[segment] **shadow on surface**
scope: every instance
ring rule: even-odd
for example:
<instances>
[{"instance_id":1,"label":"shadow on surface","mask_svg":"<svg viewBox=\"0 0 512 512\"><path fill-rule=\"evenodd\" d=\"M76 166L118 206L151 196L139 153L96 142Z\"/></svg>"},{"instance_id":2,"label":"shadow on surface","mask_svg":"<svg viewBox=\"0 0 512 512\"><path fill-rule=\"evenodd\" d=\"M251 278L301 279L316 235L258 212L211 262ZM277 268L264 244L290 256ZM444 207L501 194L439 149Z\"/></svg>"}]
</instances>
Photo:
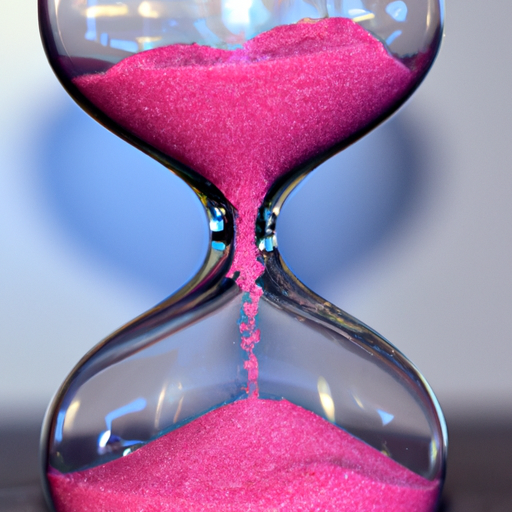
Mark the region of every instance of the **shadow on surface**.
<instances>
[{"instance_id":1,"label":"shadow on surface","mask_svg":"<svg viewBox=\"0 0 512 512\"><path fill-rule=\"evenodd\" d=\"M47 133L41 145L37 179L52 222L86 256L99 260L101 264L127 278L153 288L163 297L180 287L198 270L206 253L207 240L206 217L198 200L190 188L166 169L106 130L90 118L76 106L73 105L49 118L43 133Z\"/></svg>"}]
</instances>

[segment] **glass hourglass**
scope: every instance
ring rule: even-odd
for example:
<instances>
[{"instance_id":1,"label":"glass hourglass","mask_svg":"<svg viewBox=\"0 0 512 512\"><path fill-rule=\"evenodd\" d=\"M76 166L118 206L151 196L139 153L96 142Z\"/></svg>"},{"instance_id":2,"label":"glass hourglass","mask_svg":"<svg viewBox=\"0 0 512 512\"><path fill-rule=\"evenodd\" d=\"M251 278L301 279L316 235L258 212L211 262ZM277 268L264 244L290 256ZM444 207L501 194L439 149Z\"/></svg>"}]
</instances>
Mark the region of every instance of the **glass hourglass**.
<instances>
[{"instance_id":1,"label":"glass hourglass","mask_svg":"<svg viewBox=\"0 0 512 512\"><path fill-rule=\"evenodd\" d=\"M59 512L157 510L180 511L254 511L287 510L427 512L435 509L444 476L446 429L440 408L426 381L399 351L368 327L310 291L288 269L277 248L276 221L286 197L312 169L368 132L402 105L429 71L441 41L443 5L437 0L39 0L40 27L48 58L63 86L86 112L119 136L151 156L188 183L202 203L210 229L209 251L198 274L175 294L106 338L83 358L63 384L48 411L42 435L42 467L48 502Z\"/></svg>"}]
</instances>

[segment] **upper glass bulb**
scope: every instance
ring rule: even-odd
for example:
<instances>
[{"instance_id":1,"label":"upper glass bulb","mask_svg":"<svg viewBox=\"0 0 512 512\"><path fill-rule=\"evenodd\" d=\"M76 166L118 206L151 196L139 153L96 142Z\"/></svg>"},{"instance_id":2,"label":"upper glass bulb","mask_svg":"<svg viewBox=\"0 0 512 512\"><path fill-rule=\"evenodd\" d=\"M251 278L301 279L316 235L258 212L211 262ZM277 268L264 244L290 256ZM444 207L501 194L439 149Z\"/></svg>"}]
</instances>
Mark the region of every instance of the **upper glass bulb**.
<instances>
[{"instance_id":1,"label":"upper glass bulb","mask_svg":"<svg viewBox=\"0 0 512 512\"><path fill-rule=\"evenodd\" d=\"M211 169L211 160L225 160L235 143L211 139L214 131L236 139L235 146L245 148L268 144L263 136L286 138L276 150L280 156L264 162L267 185L286 173L312 167L355 140L389 115L408 97L428 71L440 44L442 28L442 4L437 0L128 0L41 0L40 5L41 31L50 61L64 85L81 106L109 128L194 182L200 175L213 183L233 202L226 189L233 187ZM283 114L286 101L296 103L300 120ZM316 125L323 134L321 142L304 138ZM240 114L254 124L255 132L240 127ZM124 61L103 80L90 78ZM298 70L288 67L295 56L303 82L295 80ZM376 55L379 49L389 53L389 61ZM140 72L128 82L122 76L136 71ZM265 63L274 67L270 75L262 71ZM317 118L321 111L330 112L330 118ZM295 158L286 157L292 144ZM199 159L190 146L204 154ZM201 138L206 148L196 145ZM138 53L161 48L159 52ZM213 149L224 148L222 155Z\"/></svg>"}]
</instances>

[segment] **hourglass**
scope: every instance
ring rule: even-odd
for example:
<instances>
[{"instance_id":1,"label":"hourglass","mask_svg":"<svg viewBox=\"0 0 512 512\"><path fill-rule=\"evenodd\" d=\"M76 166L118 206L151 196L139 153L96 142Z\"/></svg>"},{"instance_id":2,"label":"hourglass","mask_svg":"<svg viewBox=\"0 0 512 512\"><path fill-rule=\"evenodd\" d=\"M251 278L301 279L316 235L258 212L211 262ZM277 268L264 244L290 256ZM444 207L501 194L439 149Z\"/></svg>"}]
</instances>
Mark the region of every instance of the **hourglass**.
<instances>
[{"instance_id":1,"label":"hourglass","mask_svg":"<svg viewBox=\"0 0 512 512\"><path fill-rule=\"evenodd\" d=\"M430 512L436 505L444 476L446 429L440 408L426 381L399 351L368 327L310 291L291 272L277 250L276 221L286 197L311 170L382 122L411 95L431 66L441 40L443 7L437 0L39 0L41 33L50 63L65 88L86 112L119 136L151 156L192 186L204 208L209 226L209 251L198 274L175 294L105 339L83 358L64 383L49 408L42 435L43 470L48 502L59 512L84 511L343 511Z\"/></svg>"}]
</instances>

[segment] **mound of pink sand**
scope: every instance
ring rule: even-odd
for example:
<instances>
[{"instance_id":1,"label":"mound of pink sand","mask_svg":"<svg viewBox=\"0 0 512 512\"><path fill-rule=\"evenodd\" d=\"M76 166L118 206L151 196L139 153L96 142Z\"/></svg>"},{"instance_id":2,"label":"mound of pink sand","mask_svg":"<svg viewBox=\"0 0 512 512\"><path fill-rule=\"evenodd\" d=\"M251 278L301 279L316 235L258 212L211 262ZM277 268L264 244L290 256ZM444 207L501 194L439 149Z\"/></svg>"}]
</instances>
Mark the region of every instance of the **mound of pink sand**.
<instances>
[{"instance_id":1,"label":"mound of pink sand","mask_svg":"<svg viewBox=\"0 0 512 512\"><path fill-rule=\"evenodd\" d=\"M134 512L147 511L200 512L204 511L227 512L313 511L332 512L432 512L438 493L438 483L426 480L316 415L286 401L248 399L219 408L152 442L129 455L101 466L71 474L50 473L49 478L57 512Z\"/></svg>"}]
</instances>

